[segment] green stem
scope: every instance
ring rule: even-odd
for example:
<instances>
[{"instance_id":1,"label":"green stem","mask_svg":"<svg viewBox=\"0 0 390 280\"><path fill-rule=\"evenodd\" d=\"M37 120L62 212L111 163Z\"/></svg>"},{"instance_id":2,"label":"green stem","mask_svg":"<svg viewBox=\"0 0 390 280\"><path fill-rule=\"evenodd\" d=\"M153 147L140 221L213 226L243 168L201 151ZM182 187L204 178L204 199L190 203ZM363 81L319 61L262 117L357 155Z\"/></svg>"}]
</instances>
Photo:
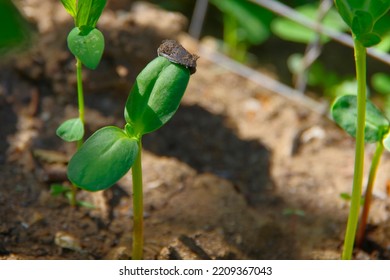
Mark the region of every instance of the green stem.
<instances>
[{"instance_id":1,"label":"green stem","mask_svg":"<svg viewBox=\"0 0 390 280\"><path fill-rule=\"evenodd\" d=\"M143 197L142 174L142 166L141 162L142 146L141 137L138 141L138 145L139 151L133 166L132 167L133 194L133 235L132 260L139 260L143 258Z\"/></svg>"},{"instance_id":2,"label":"green stem","mask_svg":"<svg viewBox=\"0 0 390 280\"><path fill-rule=\"evenodd\" d=\"M238 43L237 32L237 23L235 18L226 12L223 17L224 23L224 41L227 46L227 50L228 54L232 57L235 57L235 53L237 48Z\"/></svg>"},{"instance_id":3,"label":"green stem","mask_svg":"<svg viewBox=\"0 0 390 280\"><path fill-rule=\"evenodd\" d=\"M82 80L82 63L79 58L76 57L76 68L77 84L78 100L79 116L84 128L84 122L85 124L84 117L84 98ZM72 207L75 207L77 204L76 196L77 188L76 186L72 185L71 190L71 194L70 203ZM79 149L83 143L83 139L81 139L77 141L77 149Z\"/></svg>"},{"instance_id":4,"label":"green stem","mask_svg":"<svg viewBox=\"0 0 390 280\"><path fill-rule=\"evenodd\" d=\"M76 57L77 62L76 63L77 71L76 76L77 74L77 83L78 99L79 117L83 125L83 127L85 122L84 117L84 96L83 92L82 75L82 63L79 58ZM77 143L77 148L81 147L81 146L83 143L83 139L80 139Z\"/></svg>"},{"instance_id":5,"label":"green stem","mask_svg":"<svg viewBox=\"0 0 390 280\"><path fill-rule=\"evenodd\" d=\"M225 13L223 18L224 22L224 41L227 46L227 52L229 56L240 62L245 62L247 50L248 46L247 46L246 42L240 42L238 34L238 30L239 28L237 20L235 17L227 13Z\"/></svg>"},{"instance_id":6,"label":"green stem","mask_svg":"<svg viewBox=\"0 0 390 280\"><path fill-rule=\"evenodd\" d=\"M360 208L360 202L362 190L364 159L364 133L365 123L366 101L366 49L359 40L355 39L354 42L354 46L356 69L356 76L358 85L357 94L357 126L356 137L355 160L352 195L350 209L346 231L342 256L342 260L351 260L352 255Z\"/></svg>"},{"instance_id":7,"label":"green stem","mask_svg":"<svg viewBox=\"0 0 390 280\"><path fill-rule=\"evenodd\" d=\"M372 192L379 163L384 150L384 147L382 141L379 141L377 144L376 150L373 157L370 169L370 171L365 194L365 198L363 210L360 219L360 221L357 233L356 242L356 246L359 247L362 245L365 235L366 226L369 212L372 198Z\"/></svg>"}]
</instances>

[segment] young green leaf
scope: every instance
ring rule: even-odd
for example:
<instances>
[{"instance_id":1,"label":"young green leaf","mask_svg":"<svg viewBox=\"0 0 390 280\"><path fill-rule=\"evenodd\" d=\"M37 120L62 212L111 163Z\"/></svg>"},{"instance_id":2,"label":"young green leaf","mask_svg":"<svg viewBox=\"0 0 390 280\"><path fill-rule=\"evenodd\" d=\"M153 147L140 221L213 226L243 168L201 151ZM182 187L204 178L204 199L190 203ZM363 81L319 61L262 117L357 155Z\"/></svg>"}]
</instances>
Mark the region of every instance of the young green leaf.
<instances>
[{"instance_id":1,"label":"young green leaf","mask_svg":"<svg viewBox=\"0 0 390 280\"><path fill-rule=\"evenodd\" d=\"M80 118L74 118L66 121L59 126L56 132L57 135L65 141L71 142L73 141L77 141L83 138L84 134L84 127L82 122Z\"/></svg>"},{"instance_id":2,"label":"young green leaf","mask_svg":"<svg viewBox=\"0 0 390 280\"><path fill-rule=\"evenodd\" d=\"M70 160L68 167L68 177L72 183L81 188L90 191L97 191L106 189L110 187L122 177L126 174L133 164L138 152L138 144L136 139L130 137L122 130L113 126L109 126L98 130L86 141Z\"/></svg>"},{"instance_id":3,"label":"young green leaf","mask_svg":"<svg viewBox=\"0 0 390 280\"><path fill-rule=\"evenodd\" d=\"M68 47L72 54L79 58L83 64L87 67L91 69L95 69L98 65L101 59L104 49L104 36L99 30L95 28L91 29L87 28L81 28L75 27L70 32L67 39Z\"/></svg>"},{"instance_id":4,"label":"young green leaf","mask_svg":"<svg viewBox=\"0 0 390 280\"><path fill-rule=\"evenodd\" d=\"M145 67L138 76L127 100L125 110L125 119L131 126L135 134L142 135L156 130L169 121L178 108L183 95L187 86L190 76L190 70L181 65L173 63L164 57L157 57Z\"/></svg>"},{"instance_id":5,"label":"young green leaf","mask_svg":"<svg viewBox=\"0 0 390 280\"><path fill-rule=\"evenodd\" d=\"M58 195L66 193L71 191L70 188L71 187L60 185L62 184L52 184L50 187L50 194L53 196L58 196Z\"/></svg>"},{"instance_id":6,"label":"young green leaf","mask_svg":"<svg viewBox=\"0 0 390 280\"><path fill-rule=\"evenodd\" d=\"M358 40L362 42L365 47L369 47L374 45L380 42L380 37L377 30L376 25L377 21L384 15L385 15L390 8L390 0L335 0L336 6L343 20L347 23Z\"/></svg>"},{"instance_id":7,"label":"young green leaf","mask_svg":"<svg viewBox=\"0 0 390 280\"><path fill-rule=\"evenodd\" d=\"M77 0L61 0L62 3L68 13L74 18L76 17L77 11Z\"/></svg>"},{"instance_id":8,"label":"young green leaf","mask_svg":"<svg viewBox=\"0 0 390 280\"><path fill-rule=\"evenodd\" d=\"M78 1L77 13L76 22L76 26L79 27L86 26L91 28L95 28L97 22L106 4L107 0L85 0L81 1Z\"/></svg>"},{"instance_id":9,"label":"young green leaf","mask_svg":"<svg viewBox=\"0 0 390 280\"><path fill-rule=\"evenodd\" d=\"M345 130L349 134L355 138L356 133L357 121L357 95L345 95L336 99L332 106L331 110L333 118L337 124ZM388 132L389 128L389 122L384 116L378 108L371 102L367 99L366 108L365 133L365 142L374 142L381 141L384 135Z\"/></svg>"}]
</instances>

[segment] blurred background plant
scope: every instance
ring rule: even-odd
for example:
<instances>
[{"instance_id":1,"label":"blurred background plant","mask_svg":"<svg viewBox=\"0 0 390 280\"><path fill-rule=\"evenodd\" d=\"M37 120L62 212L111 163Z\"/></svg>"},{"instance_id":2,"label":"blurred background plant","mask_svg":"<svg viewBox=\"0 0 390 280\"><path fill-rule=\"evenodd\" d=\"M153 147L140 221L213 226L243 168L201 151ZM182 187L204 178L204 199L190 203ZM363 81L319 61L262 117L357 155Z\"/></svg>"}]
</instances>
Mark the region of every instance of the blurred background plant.
<instances>
[{"instance_id":1,"label":"blurred background plant","mask_svg":"<svg viewBox=\"0 0 390 280\"><path fill-rule=\"evenodd\" d=\"M344 63L344 57L353 55L352 49L343 46L335 42L328 36L322 35L314 29L327 29L344 41L343 35L348 28L336 11L333 0L278 0L181 0L173 0L159 1L151 0L165 9L182 12L190 19L189 32L193 37L200 39L212 37L220 51L239 62L257 68L268 67L271 63L270 69L275 72L279 79L293 87L302 94L307 94L330 102L340 95L356 93L356 84L353 64ZM387 70L389 65L370 58L369 86L374 99L384 111L386 115L390 117L390 75ZM376 30L383 39L374 49L378 57L390 51L390 14L388 14L376 23ZM297 19L303 21L310 20L314 26L298 24Z\"/></svg>"},{"instance_id":2,"label":"blurred background plant","mask_svg":"<svg viewBox=\"0 0 390 280\"><path fill-rule=\"evenodd\" d=\"M211 39L218 50L237 61L256 69L264 70L294 89L299 93L330 102L340 95L347 94L354 94L356 90L356 82L354 78L354 69L351 63L343 63L344 57L353 55L351 49L314 30L315 26L303 25L295 19L309 20L320 29L326 28L341 37L347 29L334 7L333 0L266 0L147 0L169 11L177 11L185 15L189 20L189 33L197 39ZM11 0L1 0L0 5L0 55L8 52L18 46L23 47L31 40L32 29ZM384 111L386 116L390 118L390 74L388 70L389 59L384 63L369 57L368 87L375 103ZM383 39L374 49L377 55L386 54L390 51L390 14L388 14L376 23L376 30Z\"/></svg>"},{"instance_id":3,"label":"blurred background plant","mask_svg":"<svg viewBox=\"0 0 390 280\"><path fill-rule=\"evenodd\" d=\"M246 62L249 60L248 55L248 50L250 46L261 44L269 38L271 32L270 27L270 23L274 17L273 13L247 0L210 0L210 2L222 12L223 24L223 38L222 51L239 62Z\"/></svg>"},{"instance_id":4,"label":"blurred background plant","mask_svg":"<svg viewBox=\"0 0 390 280\"><path fill-rule=\"evenodd\" d=\"M32 29L31 27L17 8L11 0L1 0L0 3L0 55L4 55L16 50L27 46L32 36Z\"/></svg>"}]
</instances>

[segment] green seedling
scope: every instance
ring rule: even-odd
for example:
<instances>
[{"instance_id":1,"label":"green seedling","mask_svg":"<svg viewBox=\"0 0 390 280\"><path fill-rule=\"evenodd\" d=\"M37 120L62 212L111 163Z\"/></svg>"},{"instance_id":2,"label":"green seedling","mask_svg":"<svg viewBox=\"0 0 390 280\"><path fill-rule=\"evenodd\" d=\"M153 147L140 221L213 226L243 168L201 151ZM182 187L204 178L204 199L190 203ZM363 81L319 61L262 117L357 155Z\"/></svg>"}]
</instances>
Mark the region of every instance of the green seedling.
<instances>
[{"instance_id":1,"label":"green seedling","mask_svg":"<svg viewBox=\"0 0 390 280\"><path fill-rule=\"evenodd\" d=\"M335 0L336 6L342 18L351 29L354 41L354 46L357 88L357 108L355 112L356 133L351 134L356 137L354 174L353 183L351 204L346 231L342 256L342 259L351 259L354 245L360 206L360 199L362 191L364 160L364 145L365 137L366 109L366 48L373 46L379 43L381 39L377 26L378 20L387 13L390 8L390 0Z\"/></svg>"},{"instance_id":2,"label":"green seedling","mask_svg":"<svg viewBox=\"0 0 390 280\"><path fill-rule=\"evenodd\" d=\"M174 40L164 41L158 50L159 56L149 63L138 76L132 88L126 103L124 113L126 124L123 129L113 126L104 127L95 132L81 147L72 158L68 166L68 176L71 182L81 188L90 191L97 191L107 189L113 185L132 168L133 194L133 236L132 259L142 259L143 253L143 202L141 157L142 145L142 136L158 129L170 120L178 108L189 81L190 75L195 72L197 56L190 54L179 44Z\"/></svg>"},{"instance_id":3,"label":"green seedling","mask_svg":"<svg viewBox=\"0 0 390 280\"><path fill-rule=\"evenodd\" d=\"M271 12L247 0L211 0L210 2L218 8L223 14L223 29L224 27L223 37L226 53L238 61L243 62L247 59L247 51L250 46L259 44L266 40L270 35L269 25L273 15Z\"/></svg>"},{"instance_id":4,"label":"green seedling","mask_svg":"<svg viewBox=\"0 0 390 280\"><path fill-rule=\"evenodd\" d=\"M72 187L59 184L52 184L50 187L50 192L51 196L55 197L62 196L66 198L69 202L70 203L72 203ZM92 204L86 201L76 200L76 205L79 206L92 209L96 207Z\"/></svg>"},{"instance_id":5,"label":"green seedling","mask_svg":"<svg viewBox=\"0 0 390 280\"><path fill-rule=\"evenodd\" d=\"M284 208L282 214L286 216L295 216L304 217L305 215L305 211L300 209L289 208L285 208L285 210Z\"/></svg>"},{"instance_id":6,"label":"green seedling","mask_svg":"<svg viewBox=\"0 0 390 280\"><path fill-rule=\"evenodd\" d=\"M369 175L364 198L360 203L363 207L357 232L356 241L356 246L360 247L364 239L366 226L370 207L372 198L372 192L378 167L380 162L380 158L385 148L390 151L390 137L389 133L390 129L390 123L386 117L382 113L373 103L367 100L366 107L366 116L364 128L365 131L364 138L365 143L376 143L376 149L372 159ZM349 134L354 137L356 137L357 125L356 123L357 95L346 95L337 98L332 106L332 115L334 120Z\"/></svg>"},{"instance_id":7,"label":"green seedling","mask_svg":"<svg viewBox=\"0 0 390 280\"><path fill-rule=\"evenodd\" d=\"M85 0L81 1L73 0L60 0L67 11L74 19L75 26L70 32L67 38L67 43L69 49L76 59L76 69L79 117L67 120L59 126L56 132L59 137L68 142L72 142L77 141L78 148L83 144L84 130L84 98L82 80L82 64L91 69L95 69L98 65L102 56L104 48L104 36L96 27L97 22L106 4L106 0ZM71 194L71 205L76 207L76 187L73 187Z\"/></svg>"}]
</instances>

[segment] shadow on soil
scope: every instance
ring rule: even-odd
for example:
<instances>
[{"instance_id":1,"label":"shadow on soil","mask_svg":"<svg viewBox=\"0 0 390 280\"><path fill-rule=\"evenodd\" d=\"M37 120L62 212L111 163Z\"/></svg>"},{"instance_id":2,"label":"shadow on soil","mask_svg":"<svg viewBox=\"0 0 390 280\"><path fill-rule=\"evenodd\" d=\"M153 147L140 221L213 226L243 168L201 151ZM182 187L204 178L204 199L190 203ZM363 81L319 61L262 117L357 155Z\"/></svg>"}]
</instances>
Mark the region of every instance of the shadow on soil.
<instances>
[{"instance_id":1,"label":"shadow on soil","mask_svg":"<svg viewBox=\"0 0 390 280\"><path fill-rule=\"evenodd\" d=\"M262 191L271 190L273 185L270 175L270 152L262 144L257 141L247 141L239 139L233 132L233 129L228 127L223 117L212 114L201 107L195 105L193 106L182 106L177 112L174 117L164 128L145 136L143 140L143 147L148 150L156 154L165 156L174 157L189 165L200 173L211 173L228 180L232 182L238 191L242 193L251 206L255 206L263 201L262 196Z\"/></svg>"}]
</instances>

